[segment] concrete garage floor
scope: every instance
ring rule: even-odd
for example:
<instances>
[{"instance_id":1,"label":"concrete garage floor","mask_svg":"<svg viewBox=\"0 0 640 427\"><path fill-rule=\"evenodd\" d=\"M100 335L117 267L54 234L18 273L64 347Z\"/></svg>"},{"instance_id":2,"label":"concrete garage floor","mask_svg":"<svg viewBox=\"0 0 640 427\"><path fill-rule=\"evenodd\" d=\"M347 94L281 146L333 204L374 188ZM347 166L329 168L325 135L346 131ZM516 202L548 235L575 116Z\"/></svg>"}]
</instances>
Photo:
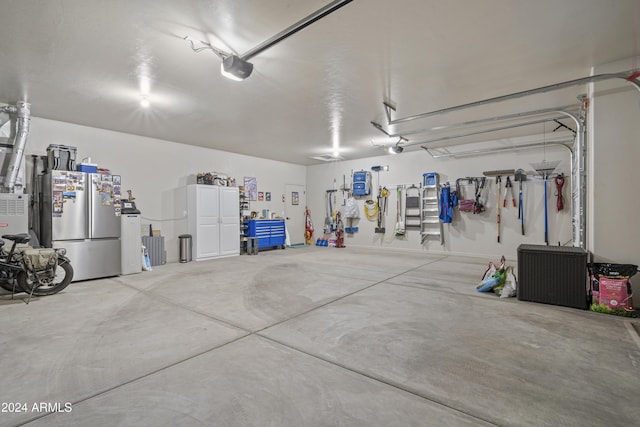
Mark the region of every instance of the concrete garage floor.
<instances>
[{"instance_id":1,"label":"concrete garage floor","mask_svg":"<svg viewBox=\"0 0 640 427\"><path fill-rule=\"evenodd\" d=\"M257 256L244 256L196 263L163 265L141 274L76 283L58 295L34 299L30 305L6 295L0 296L0 346L4 367L0 381L0 426L476 426L631 426L640 421L640 355L639 322L575 309L509 300L474 291L489 260L358 248L313 248L264 251ZM47 413L57 405L61 412Z\"/></svg>"}]
</instances>

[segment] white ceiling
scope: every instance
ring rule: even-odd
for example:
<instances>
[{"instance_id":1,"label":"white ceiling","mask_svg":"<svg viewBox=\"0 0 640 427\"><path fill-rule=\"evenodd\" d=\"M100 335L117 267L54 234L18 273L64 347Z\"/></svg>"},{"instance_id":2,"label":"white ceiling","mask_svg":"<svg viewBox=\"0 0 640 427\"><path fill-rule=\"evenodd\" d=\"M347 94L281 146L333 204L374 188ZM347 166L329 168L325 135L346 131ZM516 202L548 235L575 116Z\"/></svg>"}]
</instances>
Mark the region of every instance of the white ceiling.
<instances>
[{"instance_id":1,"label":"white ceiling","mask_svg":"<svg viewBox=\"0 0 640 427\"><path fill-rule=\"evenodd\" d=\"M387 125L382 100L387 99L397 104L396 117L411 115L587 76L592 66L636 56L638 0L356 0L252 59L254 73L244 82L231 81L219 75L220 61L210 50L195 54L183 37L210 42L221 49L241 54L330 2L326 0L46 0L3 1L0 7L0 102L29 101L34 116L301 164L319 163L310 157L333 153L333 143L338 143L341 157L349 159L383 154L370 143L384 135L370 124L371 120ZM584 86L414 122L388 131L404 131L502 114L577 103L576 96L585 92ZM147 79L151 106L146 110L139 105L141 87ZM554 127L539 125L535 133L548 132Z\"/></svg>"}]
</instances>

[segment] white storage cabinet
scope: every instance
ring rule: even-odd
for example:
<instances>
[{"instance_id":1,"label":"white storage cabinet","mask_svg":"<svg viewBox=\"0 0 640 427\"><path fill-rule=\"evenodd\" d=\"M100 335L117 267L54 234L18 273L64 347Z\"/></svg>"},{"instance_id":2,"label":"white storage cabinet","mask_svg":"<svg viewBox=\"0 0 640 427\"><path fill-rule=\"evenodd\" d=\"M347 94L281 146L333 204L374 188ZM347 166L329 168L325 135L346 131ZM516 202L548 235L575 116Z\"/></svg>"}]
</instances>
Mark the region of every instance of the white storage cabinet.
<instances>
[{"instance_id":1,"label":"white storage cabinet","mask_svg":"<svg viewBox=\"0 0 640 427\"><path fill-rule=\"evenodd\" d=\"M188 232L192 237L192 251L193 257L196 261L229 256L237 256L240 252L240 228L239 191L238 187L226 187L210 185L190 184L187 189L187 203L188 213L187 218Z\"/></svg>"}]
</instances>

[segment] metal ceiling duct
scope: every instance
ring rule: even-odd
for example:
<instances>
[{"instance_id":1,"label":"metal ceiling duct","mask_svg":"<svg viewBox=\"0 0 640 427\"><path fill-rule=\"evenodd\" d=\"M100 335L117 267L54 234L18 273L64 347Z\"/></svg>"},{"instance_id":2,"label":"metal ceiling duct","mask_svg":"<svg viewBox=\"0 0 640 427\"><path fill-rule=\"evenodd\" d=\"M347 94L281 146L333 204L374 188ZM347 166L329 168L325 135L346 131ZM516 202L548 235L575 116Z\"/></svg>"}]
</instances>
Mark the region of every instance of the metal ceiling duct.
<instances>
[{"instance_id":1,"label":"metal ceiling duct","mask_svg":"<svg viewBox=\"0 0 640 427\"><path fill-rule=\"evenodd\" d=\"M0 108L0 112L10 114L11 120L15 120L15 137L8 148L12 148L11 158L8 165L6 175L4 177L2 192L7 193L12 193L16 182L24 151L29 130L30 116L30 104L23 101L18 101L15 106L5 106Z\"/></svg>"}]
</instances>

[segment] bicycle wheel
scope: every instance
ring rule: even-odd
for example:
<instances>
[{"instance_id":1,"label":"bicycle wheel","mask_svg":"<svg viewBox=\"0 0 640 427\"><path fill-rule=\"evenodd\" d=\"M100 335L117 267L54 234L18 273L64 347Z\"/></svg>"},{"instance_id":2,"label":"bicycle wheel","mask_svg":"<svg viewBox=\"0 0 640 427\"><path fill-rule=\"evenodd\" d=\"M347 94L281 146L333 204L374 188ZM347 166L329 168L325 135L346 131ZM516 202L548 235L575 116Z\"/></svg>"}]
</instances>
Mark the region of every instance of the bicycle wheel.
<instances>
[{"instance_id":1,"label":"bicycle wheel","mask_svg":"<svg viewBox=\"0 0 640 427\"><path fill-rule=\"evenodd\" d=\"M20 286L26 293L31 293L33 286L37 286L33 291L33 295L38 296L45 296L54 294L61 291L69 285L73 277L73 267L67 262L66 262L57 266L54 277L48 280L44 283L38 286L30 280L25 272L20 272L17 277L18 286Z\"/></svg>"}]
</instances>

